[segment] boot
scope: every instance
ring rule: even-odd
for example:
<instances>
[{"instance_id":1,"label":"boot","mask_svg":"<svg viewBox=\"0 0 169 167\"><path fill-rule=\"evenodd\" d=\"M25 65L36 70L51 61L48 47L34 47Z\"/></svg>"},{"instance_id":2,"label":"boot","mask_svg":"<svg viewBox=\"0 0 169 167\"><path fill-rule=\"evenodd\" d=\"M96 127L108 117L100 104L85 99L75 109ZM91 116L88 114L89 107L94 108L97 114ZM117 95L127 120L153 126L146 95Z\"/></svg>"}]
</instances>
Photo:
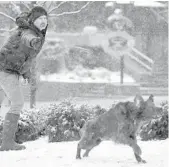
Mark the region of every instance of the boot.
<instances>
[{"instance_id":1,"label":"boot","mask_svg":"<svg viewBox=\"0 0 169 167\"><path fill-rule=\"evenodd\" d=\"M0 151L17 150L22 150L26 148L25 146L18 144L15 142L15 133L17 129L18 123L18 121L20 116L19 114L7 113L5 117L4 126L3 124L2 140L2 144L0 150Z\"/></svg>"}]
</instances>

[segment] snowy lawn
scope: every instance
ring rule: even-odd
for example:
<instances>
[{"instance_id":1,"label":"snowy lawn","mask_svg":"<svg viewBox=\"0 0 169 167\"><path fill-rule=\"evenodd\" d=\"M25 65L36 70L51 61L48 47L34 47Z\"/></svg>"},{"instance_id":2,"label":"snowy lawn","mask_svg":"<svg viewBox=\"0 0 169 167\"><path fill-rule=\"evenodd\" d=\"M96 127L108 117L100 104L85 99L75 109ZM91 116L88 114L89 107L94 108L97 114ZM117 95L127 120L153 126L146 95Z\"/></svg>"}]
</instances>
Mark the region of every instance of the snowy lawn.
<instances>
[{"instance_id":1,"label":"snowy lawn","mask_svg":"<svg viewBox=\"0 0 169 167\"><path fill-rule=\"evenodd\" d=\"M40 78L41 81L56 82L77 83L98 83L120 83L120 71L114 72L113 72L101 67L100 68L90 69L86 69L80 66L79 66L72 71L64 71L59 73L47 75L41 75ZM137 82L132 77L125 73L124 72L124 76L123 80L125 84L127 83L134 84Z\"/></svg>"},{"instance_id":2,"label":"snowy lawn","mask_svg":"<svg viewBox=\"0 0 169 167\"><path fill-rule=\"evenodd\" d=\"M161 141L145 141L147 142L139 141L138 143L142 150L142 157L148 162L145 164L141 164L137 163L134 157L133 152L131 148L127 146L114 144L114 143L110 141L106 141L102 143L97 147L91 151L90 157L79 160L75 159L76 152L77 142L70 142L52 143L48 143L46 138L41 138L41 139L31 142L24 143L28 149L21 151L0 152L0 166L3 167L38 167L36 166L45 167L88 167L135 167L139 166L150 167L168 167L168 145L169 139Z\"/></svg>"}]
</instances>

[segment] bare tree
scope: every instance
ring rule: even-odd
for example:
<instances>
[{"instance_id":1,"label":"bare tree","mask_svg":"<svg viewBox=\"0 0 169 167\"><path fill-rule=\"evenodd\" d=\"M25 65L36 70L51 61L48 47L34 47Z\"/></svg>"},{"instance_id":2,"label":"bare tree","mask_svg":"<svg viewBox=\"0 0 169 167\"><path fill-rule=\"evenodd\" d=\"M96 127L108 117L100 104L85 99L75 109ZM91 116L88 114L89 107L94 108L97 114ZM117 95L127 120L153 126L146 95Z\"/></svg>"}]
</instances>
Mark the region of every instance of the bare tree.
<instances>
[{"instance_id":1,"label":"bare tree","mask_svg":"<svg viewBox=\"0 0 169 167\"><path fill-rule=\"evenodd\" d=\"M64 15L77 14L81 12L83 10L89 5L93 3L92 1L87 2L83 5L77 10L71 11L64 11L61 13L54 13L57 9L62 7L64 4L69 3L71 2L66 1L58 2L56 1L38 1L34 3L33 6L37 6L36 5L44 7L47 11L50 19L51 16L52 18L62 16ZM30 83L30 108L33 108L35 105L36 107L36 94L38 86L37 83L37 65L38 64L34 63L32 65L32 75ZM26 10L30 10L33 2L31 3L27 3L23 1L21 2L15 2L13 1L8 3L12 5L12 8L18 16L22 12L21 7L22 4ZM15 18L3 12L0 12L0 16L1 15L9 19L13 22L15 22ZM0 29L0 32L8 32L8 33L12 32L15 28L14 26L12 29Z\"/></svg>"}]
</instances>

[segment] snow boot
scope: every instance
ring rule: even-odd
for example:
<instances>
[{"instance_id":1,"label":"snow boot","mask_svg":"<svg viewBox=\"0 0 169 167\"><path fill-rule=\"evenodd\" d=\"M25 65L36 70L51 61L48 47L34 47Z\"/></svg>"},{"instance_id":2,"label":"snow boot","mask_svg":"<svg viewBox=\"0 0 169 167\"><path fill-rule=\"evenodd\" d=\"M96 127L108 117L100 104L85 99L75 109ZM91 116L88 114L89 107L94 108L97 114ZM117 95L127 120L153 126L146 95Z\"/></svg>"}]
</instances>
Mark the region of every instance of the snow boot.
<instances>
[{"instance_id":1,"label":"snow boot","mask_svg":"<svg viewBox=\"0 0 169 167\"><path fill-rule=\"evenodd\" d=\"M2 140L2 144L0 150L1 151L18 150L22 150L26 148L25 146L18 144L15 142L15 133L17 129L19 117L21 116L19 114L7 113L5 117L4 126L3 124Z\"/></svg>"}]
</instances>

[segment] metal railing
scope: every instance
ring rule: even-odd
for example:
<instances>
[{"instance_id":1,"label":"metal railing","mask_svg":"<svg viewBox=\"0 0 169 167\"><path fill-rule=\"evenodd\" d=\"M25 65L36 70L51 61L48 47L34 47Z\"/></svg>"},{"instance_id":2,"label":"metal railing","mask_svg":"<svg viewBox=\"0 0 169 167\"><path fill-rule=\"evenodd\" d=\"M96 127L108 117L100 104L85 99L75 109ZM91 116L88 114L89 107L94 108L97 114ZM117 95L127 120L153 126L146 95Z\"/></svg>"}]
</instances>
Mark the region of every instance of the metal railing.
<instances>
[{"instance_id":1,"label":"metal railing","mask_svg":"<svg viewBox=\"0 0 169 167\"><path fill-rule=\"evenodd\" d=\"M127 53L127 54L130 58L134 60L138 63L145 68L150 71L152 71L152 67L154 63L154 61L150 58L142 53L136 49L137 48L132 47L130 52Z\"/></svg>"},{"instance_id":2,"label":"metal railing","mask_svg":"<svg viewBox=\"0 0 169 167\"><path fill-rule=\"evenodd\" d=\"M127 53L127 55L129 55L131 59L135 60L137 62L145 68L149 70L150 71L153 69L151 67L147 65L136 57L130 53Z\"/></svg>"},{"instance_id":3,"label":"metal railing","mask_svg":"<svg viewBox=\"0 0 169 167\"><path fill-rule=\"evenodd\" d=\"M139 51L135 48L131 48L133 52L134 51L135 52L143 58L152 64L155 62L150 58Z\"/></svg>"}]
</instances>

